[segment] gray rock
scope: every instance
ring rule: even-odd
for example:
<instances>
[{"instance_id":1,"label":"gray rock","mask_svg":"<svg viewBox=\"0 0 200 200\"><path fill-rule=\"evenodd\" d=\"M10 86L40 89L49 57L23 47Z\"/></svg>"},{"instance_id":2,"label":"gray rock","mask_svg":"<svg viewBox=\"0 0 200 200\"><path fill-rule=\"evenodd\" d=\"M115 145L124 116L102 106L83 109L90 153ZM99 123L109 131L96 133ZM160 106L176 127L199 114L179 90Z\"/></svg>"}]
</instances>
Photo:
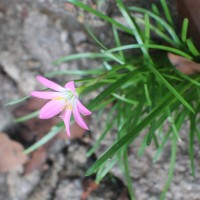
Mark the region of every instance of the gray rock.
<instances>
[{"instance_id":1,"label":"gray rock","mask_svg":"<svg viewBox=\"0 0 200 200\"><path fill-rule=\"evenodd\" d=\"M60 184L57 191L56 190L55 200L79 200L81 199L82 191L82 187L80 179L74 179L72 180L63 180Z\"/></svg>"}]
</instances>

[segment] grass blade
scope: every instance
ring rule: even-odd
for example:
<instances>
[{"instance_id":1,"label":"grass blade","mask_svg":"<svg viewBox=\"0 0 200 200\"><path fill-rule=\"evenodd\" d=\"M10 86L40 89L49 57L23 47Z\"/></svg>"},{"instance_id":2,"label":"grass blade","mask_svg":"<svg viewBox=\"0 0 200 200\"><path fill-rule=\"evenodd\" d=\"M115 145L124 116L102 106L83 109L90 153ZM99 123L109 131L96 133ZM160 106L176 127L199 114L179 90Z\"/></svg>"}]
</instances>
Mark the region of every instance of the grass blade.
<instances>
[{"instance_id":1,"label":"grass blade","mask_svg":"<svg viewBox=\"0 0 200 200\"><path fill-rule=\"evenodd\" d=\"M112 26L114 38L115 39L116 47L118 47L122 46L121 43L118 33L118 32L115 26ZM124 57L125 59L124 55L123 51L119 51L119 54L124 61Z\"/></svg>"},{"instance_id":2,"label":"grass blade","mask_svg":"<svg viewBox=\"0 0 200 200\"><path fill-rule=\"evenodd\" d=\"M88 109L94 109L101 101L107 97L112 93L118 88L120 87L130 79L137 75L140 72L138 71L133 71L124 76L120 79L119 79L114 83L112 84L101 93L94 99L92 100L88 106Z\"/></svg>"},{"instance_id":3,"label":"grass blade","mask_svg":"<svg viewBox=\"0 0 200 200\"><path fill-rule=\"evenodd\" d=\"M94 34L88 26L85 26L87 31L93 39L102 49L107 50L107 49L104 45Z\"/></svg>"},{"instance_id":4,"label":"grass blade","mask_svg":"<svg viewBox=\"0 0 200 200\"><path fill-rule=\"evenodd\" d=\"M174 41L166 34L165 33L165 32L160 30L160 29L155 26L151 24L149 24L150 30L151 31L153 31L156 35L164 40L168 43L174 46ZM136 18L136 21L137 23L143 25L144 27L146 23L145 23L144 19L138 18Z\"/></svg>"},{"instance_id":5,"label":"grass blade","mask_svg":"<svg viewBox=\"0 0 200 200\"><path fill-rule=\"evenodd\" d=\"M45 74L45 77L50 78L61 75L82 75L80 76L89 75L99 75L105 72L105 70L101 68L100 69L84 70L65 70L53 71Z\"/></svg>"},{"instance_id":6,"label":"grass blade","mask_svg":"<svg viewBox=\"0 0 200 200\"><path fill-rule=\"evenodd\" d=\"M90 167L86 173L87 176L90 175L96 171L99 167L116 153L123 147L126 145L128 145L136 139L140 133L140 131L144 129L146 126L150 124L155 117L159 116L159 114L163 113L163 111L173 103L177 101L178 100L171 95L172 94L167 94L163 99L163 101L153 110L137 125L129 132L119 140L112 145L94 164ZM182 93L190 87L190 84L186 85L188 86L181 87L181 92L179 93Z\"/></svg>"},{"instance_id":7,"label":"grass blade","mask_svg":"<svg viewBox=\"0 0 200 200\"><path fill-rule=\"evenodd\" d=\"M122 30L130 34L132 34L132 31L128 28L115 20L107 16L102 13L97 11L98 10L93 9L90 7L84 4L79 1L75 0L68 0L68 2L70 2L75 5L83 9L88 12L93 14L102 19L108 22Z\"/></svg>"},{"instance_id":8,"label":"grass blade","mask_svg":"<svg viewBox=\"0 0 200 200\"><path fill-rule=\"evenodd\" d=\"M103 165L101 167L97 173L96 178L96 182L98 183L105 177L108 172L109 174L109 172L117 162L117 157L116 157L112 159L110 159Z\"/></svg>"},{"instance_id":9,"label":"grass blade","mask_svg":"<svg viewBox=\"0 0 200 200\"><path fill-rule=\"evenodd\" d=\"M190 127L189 142L189 155L191 164L191 168L193 177L195 176L195 170L194 155L195 155L194 152L194 139L195 135L196 123L195 121L196 117L195 115L190 113L189 115L190 123Z\"/></svg>"},{"instance_id":10,"label":"grass blade","mask_svg":"<svg viewBox=\"0 0 200 200\"><path fill-rule=\"evenodd\" d=\"M196 47L195 46L192 40L191 39L187 39L186 42L187 46L191 53L195 56L199 56L200 54L200 53Z\"/></svg>"},{"instance_id":11,"label":"grass blade","mask_svg":"<svg viewBox=\"0 0 200 200\"><path fill-rule=\"evenodd\" d=\"M63 129L63 127L61 126L56 126L52 127L52 128L49 133L48 133L42 138L34 144L28 148L23 152L26 154L28 154L34 151L46 143L51 139Z\"/></svg>"},{"instance_id":12,"label":"grass blade","mask_svg":"<svg viewBox=\"0 0 200 200\"><path fill-rule=\"evenodd\" d=\"M69 55L58 59L59 60L54 61L53 64L58 65L64 62L66 62L74 60L86 58L93 59L99 58L112 59L114 58L113 55L109 54L108 55L109 51L107 54L103 52L99 52L101 53L97 52L97 53L90 52L86 53L82 53Z\"/></svg>"},{"instance_id":13,"label":"grass blade","mask_svg":"<svg viewBox=\"0 0 200 200\"><path fill-rule=\"evenodd\" d=\"M170 127L168 131L165 135L161 143L161 144L158 149L153 159L153 162L156 162L157 161L159 156L162 152L165 145L168 140L168 139L170 136L172 131L172 127ZM185 119L186 114L185 109L183 113L181 110L180 114L179 112L175 121L178 132L180 130L181 126L183 123Z\"/></svg>"},{"instance_id":14,"label":"grass blade","mask_svg":"<svg viewBox=\"0 0 200 200\"><path fill-rule=\"evenodd\" d=\"M164 11L165 16L170 25L173 26L173 20L170 13L168 6L165 0L160 0L162 6Z\"/></svg>"},{"instance_id":15,"label":"grass blade","mask_svg":"<svg viewBox=\"0 0 200 200\"><path fill-rule=\"evenodd\" d=\"M171 183L173 176L175 166L176 158L177 145L177 141L175 136L173 136L172 141L171 152L170 165L168 174L168 178L160 197L159 200L164 200L167 192Z\"/></svg>"},{"instance_id":16,"label":"grass blade","mask_svg":"<svg viewBox=\"0 0 200 200\"><path fill-rule=\"evenodd\" d=\"M151 106L152 104L151 99L149 93L149 92L147 84L144 84L144 89L145 95L147 102L147 106Z\"/></svg>"},{"instance_id":17,"label":"grass blade","mask_svg":"<svg viewBox=\"0 0 200 200\"><path fill-rule=\"evenodd\" d=\"M149 16L146 12L145 14L145 18L144 16L145 22L145 28L144 39L144 43L148 45L150 41L150 23Z\"/></svg>"},{"instance_id":18,"label":"grass blade","mask_svg":"<svg viewBox=\"0 0 200 200\"><path fill-rule=\"evenodd\" d=\"M186 17L183 22L181 34L181 40L184 42L186 42L188 29L189 21Z\"/></svg>"},{"instance_id":19,"label":"grass blade","mask_svg":"<svg viewBox=\"0 0 200 200\"><path fill-rule=\"evenodd\" d=\"M138 12L146 13L160 24L162 25L164 29L168 32L174 41L175 42L174 45L178 44L176 45L180 44L180 41L177 35L174 30L174 28L173 28L164 20L159 16L150 11L143 8L132 6L134 7L130 7L127 9Z\"/></svg>"},{"instance_id":20,"label":"grass blade","mask_svg":"<svg viewBox=\"0 0 200 200\"><path fill-rule=\"evenodd\" d=\"M141 48L143 47L153 49L162 50L164 51L173 53L189 59L193 59L194 58L190 55L186 53L185 52L175 48L161 45L155 44L147 44L149 45L143 44L129 44L131 45L126 45L119 47L114 48L107 51L108 52L112 53L117 51L133 49Z\"/></svg>"},{"instance_id":21,"label":"grass blade","mask_svg":"<svg viewBox=\"0 0 200 200\"><path fill-rule=\"evenodd\" d=\"M142 41L141 35L136 24L135 23L133 19L128 12L128 11L125 7L122 1L123 0L116 0L118 6L121 12L125 19L128 23L131 28L132 33L136 39L137 43L142 45L143 43L143 39ZM147 48L143 47L141 47L141 49L145 58L148 58L149 57L148 53Z\"/></svg>"},{"instance_id":22,"label":"grass blade","mask_svg":"<svg viewBox=\"0 0 200 200\"><path fill-rule=\"evenodd\" d=\"M131 200L136 200L133 188L133 184L131 179L130 174L128 159L128 156L127 149L124 153L123 159L124 161L124 165L125 177L127 185Z\"/></svg>"},{"instance_id":23,"label":"grass blade","mask_svg":"<svg viewBox=\"0 0 200 200\"><path fill-rule=\"evenodd\" d=\"M29 114L22 117L17 118L13 121L17 123L21 122L34 118L38 116L39 112L40 111L36 111L34 112L33 112Z\"/></svg>"},{"instance_id":24,"label":"grass blade","mask_svg":"<svg viewBox=\"0 0 200 200\"><path fill-rule=\"evenodd\" d=\"M18 104L30 98L30 96L25 96L25 97L12 101L11 101L4 105L4 107L8 106L12 106L13 105Z\"/></svg>"},{"instance_id":25,"label":"grass blade","mask_svg":"<svg viewBox=\"0 0 200 200\"><path fill-rule=\"evenodd\" d=\"M129 99L123 96L121 96L115 93L112 93L112 96L116 97L115 98L120 100L129 104L136 105L140 102L136 101L135 101L131 99Z\"/></svg>"}]
</instances>

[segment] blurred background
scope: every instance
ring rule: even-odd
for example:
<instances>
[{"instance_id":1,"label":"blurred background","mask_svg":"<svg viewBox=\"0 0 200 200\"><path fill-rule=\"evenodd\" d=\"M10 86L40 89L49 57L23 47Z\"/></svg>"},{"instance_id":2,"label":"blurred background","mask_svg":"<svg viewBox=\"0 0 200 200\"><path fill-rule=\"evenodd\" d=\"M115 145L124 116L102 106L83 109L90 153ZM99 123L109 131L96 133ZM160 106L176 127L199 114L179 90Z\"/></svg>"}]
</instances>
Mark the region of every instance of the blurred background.
<instances>
[{"instance_id":1,"label":"blurred background","mask_svg":"<svg viewBox=\"0 0 200 200\"><path fill-rule=\"evenodd\" d=\"M42 88L35 79L36 75L43 75L58 70L96 69L100 61L83 59L76 61L72 61L55 66L53 62L61 57L76 53L95 51L99 49L86 30L85 25L89 26L98 37L108 46L112 46L112 38L109 38L110 28L108 24L90 14L86 13L64 0L0 0L0 122L0 200L104 200L128 200L129 196L123 177L118 167L114 167L107 177L98 186L94 181L95 177L84 177L85 172L88 168L113 140L111 133L96 153L88 158L86 152L100 135L104 125L104 118L101 119L101 123L94 120L95 114L89 120L91 133L86 133L74 124L72 128L73 136L69 141L63 132L45 145L28 156L23 154L23 150L42 137L50 130L50 126L57 123L58 119L45 120L31 119L24 123L13 123L14 119L30 113L40 108L45 102L31 99L16 106L4 106L10 101L29 95L31 91ZM152 163L154 147L149 147L143 157L139 157L136 150L141 141L138 139L130 148L130 165L132 170L131 175L136 195L139 200L157 200L163 188L169 165L170 143L166 148L164 153L156 164ZM187 123L181 133L184 139L178 146L178 155L174 178L166 198L170 200L200 200L200 177L199 162L196 158L196 176L192 178L188 156L187 136L188 130ZM183 17L188 17L191 21L190 33L198 45L199 40L198 13L200 5L197 1L167 1L178 30ZM114 0L84 0L83 2L123 23L123 19L120 15ZM150 8L152 2L159 6L161 1L157 0L144 1L138 0L126 0L124 4ZM66 82L80 77L76 75L67 75L52 79L59 82ZM124 33L124 42L128 44L130 38ZM85 101L97 95L97 92L93 92ZM198 155L199 147L195 146Z\"/></svg>"}]
</instances>

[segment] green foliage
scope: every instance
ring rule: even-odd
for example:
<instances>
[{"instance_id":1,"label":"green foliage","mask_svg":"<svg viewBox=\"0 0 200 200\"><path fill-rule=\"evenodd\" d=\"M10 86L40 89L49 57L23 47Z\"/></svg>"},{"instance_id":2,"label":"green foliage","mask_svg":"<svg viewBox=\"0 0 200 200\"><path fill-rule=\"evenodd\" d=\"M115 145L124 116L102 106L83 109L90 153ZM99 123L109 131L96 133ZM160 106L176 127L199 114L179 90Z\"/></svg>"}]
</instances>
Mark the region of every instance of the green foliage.
<instances>
[{"instance_id":1,"label":"green foliage","mask_svg":"<svg viewBox=\"0 0 200 200\"><path fill-rule=\"evenodd\" d=\"M71 55L61 58L53 63L57 65L71 60L87 58L88 59L98 59L102 61L102 65L98 69L86 70L64 71L57 71L47 74L47 77L59 76L65 74L82 75L83 78L74 81L83 83L85 88L82 92L83 96L93 91L104 88L96 97L89 102L88 108L94 111L98 111L100 115L108 104L112 105L108 115L108 119L100 137L86 155L89 156L92 154L100 147L102 141L113 128L117 128L117 133L113 145L108 148L88 170L86 175L90 175L97 172L97 182L101 181L114 165L119 164L125 177L131 198L135 200L130 174L128 162L128 148L141 133L145 129L146 133L138 153L141 157L149 144L155 144L156 148L154 162L156 162L168 141L171 141L171 155L170 166L167 180L160 199L164 199L172 180L176 158L176 153L177 145L181 138L179 132L183 123L189 118L190 123L189 146L189 156L191 163L192 174L195 175L194 156L194 140L197 138L200 142L200 132L196 125L200 108L198 101L200 96L200 85L198 76L190 77L180 73L171 65L167 59L167 51L184 57L188 59L193 59L200 54L191 39L187 37L188 19L184 20L181 33L175 33L174 24L165 0L161 0L161 3L165 18L162 18L156 5L152 5L152 11L136 7L126 7L121 0L116 0L117 5L128 26L122 24L114 19L99 12L77 0L67 0L82 9L95 15L110 24L113 32L113 36L116 46L111 49L107 49L106 45L95 36L88 26L87 29L90 35L99 46L99 52L90 52ZM42 145L58 133L64 124L62 124L53 128L45 137L29 148L24 152L29 153ZM119 32L124 32L133 38L135 42L125 46ZM37 112L16 120L19 122L36 116ZM158 44L150 37L154 34L162 40L162 44ZM169 123L169 128L166 133L162 130L165 123ZM143 18L138 18L133 13L139 13L143 15ZM13 102L9 104L19 103ZM150 129L146 129L149 125Z\"/></svg>"}]
</instances>

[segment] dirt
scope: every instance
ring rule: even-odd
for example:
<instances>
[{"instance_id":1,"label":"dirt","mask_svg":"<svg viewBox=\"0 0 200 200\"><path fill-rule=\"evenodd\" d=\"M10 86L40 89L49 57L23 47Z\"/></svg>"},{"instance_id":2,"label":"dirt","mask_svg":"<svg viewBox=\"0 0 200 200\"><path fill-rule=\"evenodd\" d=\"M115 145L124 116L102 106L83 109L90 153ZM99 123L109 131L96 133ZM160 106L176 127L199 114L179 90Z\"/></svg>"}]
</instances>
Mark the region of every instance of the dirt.
<instances>
[{"instance_id":1,"label":"dirt","mask_svg":"<svg viewBox=\"0 0 200 200\"><path fill-rule=\"evenodd\" d=\"M39 0L35 1L11 0L8 1L0 0L0 78L1 82L0 89L0 130L5 131L13 139L19 140L18 134L20 129L16 131L16 126L12 122L14 118L13 113L14 107L3 107L7 102L29 94L34 89L41 88L35 79L35 75L44 74L59 69L63 69L67 70L95 68L99 65L98 61L87 60L73 61L56 66L52 64L57 58L74 53L90 51L98 49L87 33L82 22L92 23L98 25L95 29L97 33L106 25L99 20L94 23L94 19L84 13L83 21L80 21L83 12L65 2L53 0L51 1ZM95 160L112 142L113 138L111 132L95 155L87 158L86 153L93 143L101 135L104 122L95 122L95 112L90 126L91 134L86 133L86 138L82 139L67 140L60 137L47 148L47 155L44 155L44 162L41 162L40 168L37 168L24 175L26 165L19 165L5 173L0 173L0 200L78 200L86 198L89 200L124 200L129 199L124 178L117 166L114 167L109 175L98 186L94 182L94 176L89 177L85 177L85 172ZM133 186L138 200L154 200L158 199L165 183L169 166L170 142L166 147L164 153L155 165L152 161L155 148L152 146L147 149L143 157L137 156L137 150L140 145L142 137L129 148L129 160L131 168L131 175L133 182ZM188 145L187 140L188 130L186 125L182 130L183 141L178 144L178 154L175 175L166 199L171 200L200 200L200 172L198 167L199 163L198 154L196 156L196 175L194 179L191 174L188 152ZM114 10L110 12L109 7L98 4L100 10L105 13L110 13L119 20L118 12ZM79 77L69 76L61 76L60 82L72 80ZM107 36L103 32L98 36L111 46L112 41L108 41ZM28 134L38 135L31 129L25 129ZM196 152L199 153L199 146L195 144ZM134 1L137 3L142 1ZM22 142L22 145L27 145Z\"/></svg>"}]
</instances>

